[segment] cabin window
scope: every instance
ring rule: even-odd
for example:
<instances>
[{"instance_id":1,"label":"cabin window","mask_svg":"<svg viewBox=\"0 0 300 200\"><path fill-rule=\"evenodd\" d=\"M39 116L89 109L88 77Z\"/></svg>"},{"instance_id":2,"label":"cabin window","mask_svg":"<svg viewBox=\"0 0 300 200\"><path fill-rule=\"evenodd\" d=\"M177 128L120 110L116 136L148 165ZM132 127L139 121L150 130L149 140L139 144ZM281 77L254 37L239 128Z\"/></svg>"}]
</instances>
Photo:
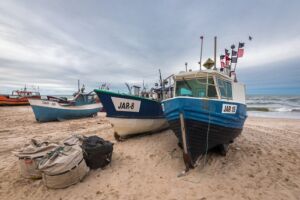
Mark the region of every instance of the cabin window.
<instances>
[{"instance_id":1,"label":"cabin window","mask_svg":"<svg viewBox=\"0 0 300 200\"><path fill-rule=\"evenodd\" d=\"M230 99L232 99L232 86L230 82L220 79L217 79L220 92L221 96L221 98Z\"/></svg>"},{"instance_id":2,"label":"cabin window","mask_svg":"<svg viewBox=\"0 0 300 200\"><path fill-rule=\"evenodd\" d=\"M180 94L183 96L192 96L192 91L188 89L183 87L184 88L180 88Z\"/></svg>"},{"instance_id":3,"label":"cabin window","mask_svg":"<svg viewBox=\"0 0 300 200\"><path fill-rule=\"evenodd\" d=\"M189 80L181 80L176 82L176 96L187 96L198 97L213 98L217 98L217 94L213 78L212 77L208 77L208 80L205 76L205 78L201 78Z\"/></svg>"}]
</instances>

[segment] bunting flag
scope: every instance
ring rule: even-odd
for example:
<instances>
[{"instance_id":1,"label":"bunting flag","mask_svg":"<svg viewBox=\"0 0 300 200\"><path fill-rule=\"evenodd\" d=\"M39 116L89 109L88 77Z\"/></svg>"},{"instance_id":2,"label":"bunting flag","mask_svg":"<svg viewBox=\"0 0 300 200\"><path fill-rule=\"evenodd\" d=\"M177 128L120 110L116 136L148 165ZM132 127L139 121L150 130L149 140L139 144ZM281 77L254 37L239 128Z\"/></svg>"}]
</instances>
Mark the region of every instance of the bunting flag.
<instances>
[{"instance_id":1,"label":"bunting flag","mask_svg":"<svg viewBox=\"0 0 300 200\"><path fill-rule=\"evenodd\" d=\"M221 68L224 68L225 66L225 62L224 61L225 55L220 55Z\"/></svg>"},{"instance_id":2,"label":"bunting flag","mask_svg":"<svg viewBox=\"0 0 300 200\"><path fill-rule=\"evenodd\" d=\"M225 66L226 65L225 67L228 67L230 64L229 60L226 60Z\"/></svg>"},{"instance_id":3,"label":"bunting flag","mask_svg":"<svg viewBox=\"0 0 300 200\"><path fill-rule=\"evenodd\" d=\"M221 68L224 68L225 66L225 62L223 61L221 61Z\"/></svg>"},{"instance_id":4,"label":"bunting flag","mask_svg":"<svg viewBox=\"0 0 300 200\"><path fill-rule=\"evenodd\" d=\"M243 43L239 42L237 55L238 59L239 57L243 57L244 53L244 48L243 50L245 43Z\"/></svg>"},{"instance_id":5,"label":"bunting flag","mask_svg":"<svg viewBox=\"0 0 300 200\"><path fill-rule=\"evenodd\" d=\"M244 53L244 49L243 48L239 48L237 53L237 57L243 57Z\"/></svg>"},{"instance_id":6,"label":"bunting flag","mask_svg":"<svg viewBox=\"0 0 300 200\"><path fill-rule=\"evenodd\" d=\"M225 55L227 56L231 55L230 54L228 49L225 49Z\"/></svg>"},{"instance_id":7,"label":"bunting flag","mask_svg":"<svg viewBox=\"0 0 300 200\"><path fill-rule=\"evenodd\" d=\"M237 51L232 50L232 56L237 56Z\"/></svg>"},{"instance_id":8,"label":"bunting flag","mask_svg":"<svg viewBox=\"0 0 300 200\"><path fill-rule=\"evenodd\" d=\"M237 63L237 58L239 57L232 57L231 59L231 63Z\"/></svg>"},{"instance_id":9,"label":"bunting flag","mask_svg":"<svg viewBox=\"0 0 300 200\"><path fill-rule=\"evenodd\" d=\"M227 68L230 64L230 60L231 60L227 54L225 57L225 62Z\"/></svg>"},{"instance_id":10,"label":"bunting flag","mask_svg":"<svg viewBox=\"0 0 300 200\"><path fill-rule=\"evenodd\" d=\"M221 68L222 70L230 66L234 63L235 63L234 70L235 70L238 59L238 58L243 57L244 53L244 49L245 43L243 42L239 42L238 44L238 48L237 50L233 50L235 49L235 44L231 45L231 57L230 59L230 54L228 49L225 49L225 55L220 55Z\"/></svg>"}]
</instances>

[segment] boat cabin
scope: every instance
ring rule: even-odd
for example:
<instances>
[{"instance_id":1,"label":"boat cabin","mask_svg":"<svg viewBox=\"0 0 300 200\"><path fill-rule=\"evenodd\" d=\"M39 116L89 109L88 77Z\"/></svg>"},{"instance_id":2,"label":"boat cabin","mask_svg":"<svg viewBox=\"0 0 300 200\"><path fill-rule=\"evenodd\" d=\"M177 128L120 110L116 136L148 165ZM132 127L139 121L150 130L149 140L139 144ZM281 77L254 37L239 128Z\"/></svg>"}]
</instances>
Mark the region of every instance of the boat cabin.
<instances>
[{"instance_id":1,"label":"boat cabin","mask_svg":"<svg viewBox=\"0 0 300 200\"><path fill-rule=\"evenodd\" d=\"M235 82L230 77L223 73L213 70L202 70L204 71L199 71L183 72L178 74L174 76L175 83L175 87L174 96L183 96L204 98L211 99L219 99L239 102L245 104L245 88L244 84Z\"/></svg>"},{"instance_id":2,"label":"boat cabin","mask_svg":"<svg viewBox=\"0 0 300 200\"><path fill-rule=\"evenodd\" d=\"M80 93L75 96L73 101L75 101L75 105L78 106L90 104L96 103L97 97L94 93Z\"/></svg>"},{"instance_id":3,"label":"boat cabin","mask_svg":"<svg viewBox=\"0 0 300 200\"><path fill-rule=\"evenodd\" d=\"M39 96L40 96L40 93L39 92L35 92L24 90L14 90L16 91L12 91L12 96L26 97Z\"/></svg>"}]
</instances>

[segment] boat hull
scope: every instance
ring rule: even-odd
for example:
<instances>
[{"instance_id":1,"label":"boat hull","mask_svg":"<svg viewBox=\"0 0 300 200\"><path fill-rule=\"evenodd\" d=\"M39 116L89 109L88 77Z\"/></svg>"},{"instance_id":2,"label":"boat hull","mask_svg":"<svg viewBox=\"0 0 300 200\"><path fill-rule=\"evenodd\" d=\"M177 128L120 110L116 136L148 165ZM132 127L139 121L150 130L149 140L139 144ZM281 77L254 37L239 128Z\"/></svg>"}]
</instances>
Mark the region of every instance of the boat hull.
<instances>
[{"instance_id":1,"label":"boat hull","mask_svg":"<svg viewBox=\"0 0 300 200\"><path fill-rule=\"evenodd\" d=\"M164 116L161 105L161 103L157 101L124 94L120 94L102 90L94 90L99 97L105 111L106 111L108 119L113 126L116 134L120 136L127 136L142 133L159 131L168 127L168 123Z\"/></svg>"},{"instance_id":2,"label":"boat hull","mask_svg":"<svg viewBox=\"0 0 300 200\"><path fill-rule=\"evenodd\" d=\"M30 104L33 110L36 120L40 122L59 121L61 121L71 119L75 119L95 116L99 111L100 113L101 104L99 103L85 105L79 106L63 106L56 102L45 100L39 100L29 99Z\"/></svg>"},{"instance_id":3,"label":"boat hull","mask_svg":"<svg viewBox=\"0 0 300 200\"><path fill-rule=\"evenodd\" d=\"M189 164L193 166L199 157L207 151L219 145L231 143L242 131L244 122L247 117L246 110L246 105L232 102L216 100L212 100L196 98L182 97L177 97L163 102L164 112L171 128L177 137L180 143L186 145L186 153L189 157L190 163Z\"/></svg>"},{"instance_id":4,"label":"boat hull","mask_svg":"<svg viewBox=\"0 0 300 200\"><path fill-rule=\"evenodd\" d=\"M25 105L29 105L28 97L17 97L13 98L8 95L1 95L0 98L0 106L12 106ZM40 99L40 96L33 96L35 97L31 97L29 98Z\"/></svg>"},{"instance_id":5,"label":"boat hull","mask_svg":"<svg viewBox=\"0 0 300 200\"><path fill-rule=\"evenodd\" d=\"M157 119L143 119L123 118L117 118L109 117L107 118L113 126L114 128L115 133L122 137L127 137L125 136L132 135L142 133L159 131L168 127L168 124L165 118Z\"/></svg>"}]
</instances>

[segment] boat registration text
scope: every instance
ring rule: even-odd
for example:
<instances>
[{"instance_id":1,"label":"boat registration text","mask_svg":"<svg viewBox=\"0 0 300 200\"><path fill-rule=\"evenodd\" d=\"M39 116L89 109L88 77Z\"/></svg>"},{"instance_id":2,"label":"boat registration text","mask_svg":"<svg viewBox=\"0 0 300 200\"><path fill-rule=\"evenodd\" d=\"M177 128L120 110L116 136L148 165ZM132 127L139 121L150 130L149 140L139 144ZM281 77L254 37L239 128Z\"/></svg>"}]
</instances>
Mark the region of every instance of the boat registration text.
<instances>
[{"instance_id":1,"label":"boat registration text","mask_svg":"<svg viewBox=\"0 0 300 200\"><path fill-rule=\"evenodd\" d=\"M223 104L222 107L222 113L233 114L235 114L237 110L237 105L227 104Z\"/></svg>"},{"instance_id":2,"label":"boat registration text","mask_svg":"<svg viewBox=\"0 0 300 200\"><path fill-rule=\"evenodd\" d=\"M43 101L42 100L42 104L54 106L56 106L56 103L55 102Z\"/></svg>"},{"instance_id":3,"label":"boat registration text","mask_svg":"<svg viewBox=\"0 0 300 200\"><path fill-rule=\"evenodd\" d=\"M111 97L113 103L116 111L120 111L133 112L139 112L140 108L140 104L141 102L137 100L128 99L115 97Z\"/></svg>"}]
</instances>

